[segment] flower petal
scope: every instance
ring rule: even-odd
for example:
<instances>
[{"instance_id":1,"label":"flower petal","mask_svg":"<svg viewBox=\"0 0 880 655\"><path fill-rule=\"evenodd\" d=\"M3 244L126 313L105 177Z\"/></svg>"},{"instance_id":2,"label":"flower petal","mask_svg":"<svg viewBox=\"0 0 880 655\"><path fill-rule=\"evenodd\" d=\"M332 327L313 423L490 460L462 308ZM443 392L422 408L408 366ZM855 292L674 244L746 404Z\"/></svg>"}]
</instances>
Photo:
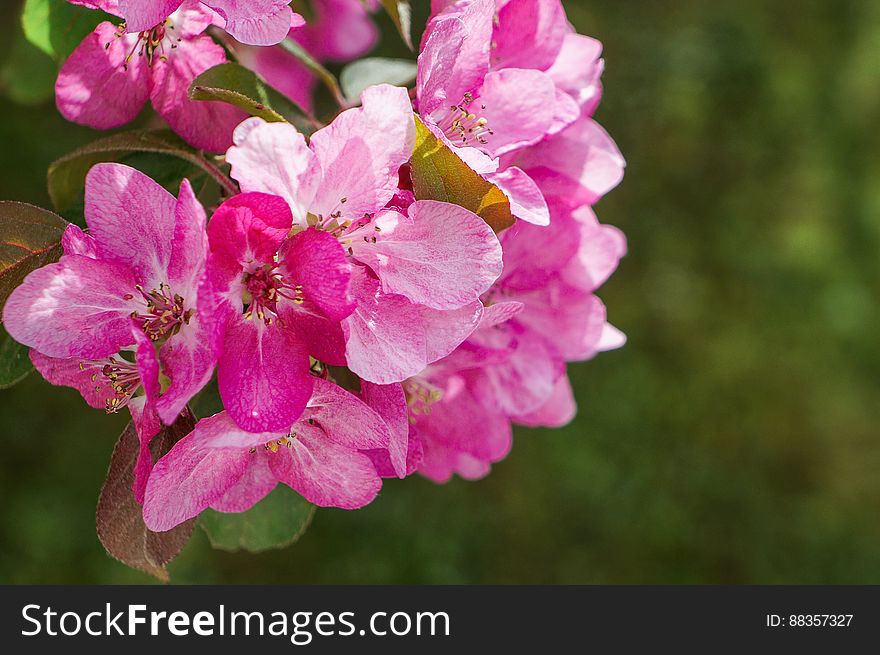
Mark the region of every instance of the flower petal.
<instances>
[{"instance_id":1,"label":"flower petal","mask_svg":"<svg viewBox=\"0 0 880 655\"><path fill-rule=\"evenodd\" d=\"M533 412L511 418L517 424L533 427L546 427L557 428L565 426L573 420L577 411L577 406L568 376L564 375L557 380L550 398L540 407Z\"/></svg>"},{"instance_id":2,"label":"flower petal","mask_svg":"<svg viewBox=\"0 0 880 655\"><path fill-rule=\"evenodd\" d=\"M351 278L351 266L345 252L337 239L328 233L310 228L296 234L285 242L279 254L279 259L283 264L284 277L292 284L301 285L304 298L311 302L330 320L337 322L350 315L355 307L349 300L349 286Z\"/></svg>"},{"instance_id":3,"label":"flower petal","mask_svg":"<svg viewBox=\"0 0 880 655\"><path fill-rule=\"evenodd\" d=\"M149 71L144 57L134 57L127 63L128 55L135 46L137 37L133 35L118 36L118 28L109 22L103 22L81 42L61 68L55 87L57 109L67 120L97 129L113 129L128 123L136 118L144 106L149 95Z\"/></svg>"},{"instance_id":4,"label":"flower petal","mask_svg":"<svg viewBox=\"0 0 880 655\"><path fill-rule=\"evenodd\" d=\"M498 11L498 25L493 36L496 45L492 52L494 68L531 68L545 71L557 58L565 37L571 29L568 23L560 0L510 0Z\"/></svg>"},{"instance_id":5,"label":"flower petal","mask_svg":"<svg viewBox=\"0 0 880 655\"><path fill-rule=\"evenodd\" d=\"M218 368L218 382L220 394L229 416L243 429L254 432L285 431L300 417L312 393L313 378L309 373L309 361L308 352L294 330L283 327L278 323L268 326L254 318L248 321L238 314L232 318L225 332Z\"/></svg>"},{"instance_id":6,"label":"flower petal","mask_svg":"<svg viewBox=\"0 0 880 655\"><path fill-rule=\"evenodd\" d=\"M292 216L288 204L281 197L260 193L244 193L227 200L216 210L208 226L208 237L212 259L211 265L220 267L238 276L242 269L250 271L253 267L274 263L275 255L292 226Z\"/></svg>"},{"instance_id":7,"label":"flower petal","mask_svg":"<svg viewBox=\"0 0 880 655\"><path fill-rule=\"evenodd\" d=\"M221 498L211 502L210 507L220 512L235 513L247 511L271 492L278 484L278 480L269 467L269 460L265 450L260 449L257 453L253 453L251 463L237 482L227 490Z\"/></svg>"},{"instance_id":8,"label":"flower petal","mask_svg":"<svg viewBox=\"0 0 880 655\"><path fill-rule=\"evenodd\" d=\"M391 437L386 449L370 450L369 453L374 462L384 454L394 474L401 479L406 477L409 472L407 462L410 445L408 411L406 397L402 385L398 384L386 385L378 385L362 380L361 387L361 394L365 403L381 416L389 428ZM382 476L382 472L377 465L377 469Z\"/></svg>"},{"instance_id":9,"label":"flower petal","mask_svg":"<svg viewBox=\"0 0 880 655\"><path fill-rule=\"evenodd\" d=\"M345 447L359 450L375 448L387 448L391 440L391 434L385 421L376 411L355 395L328 381L316 379L314 383L314 390L305 413L299 422L296 429L306 420L309 424L316 422L324 432L328 438Z\"/></svg>"},{"instance_id":10,"label":"flower petal","mask_svg":"<svg viewBox=\"0 0 880 655\"><path fill-rule=\"evenodd\" d=\"M225 51L208 36L200 36L193 39L184 39L176 44L176 49L165 59L156 60L152 68L152 86L150 97L153 106L175 132L196 148L218 153L224 152L232 145L234 129L248 116L245 112L227 103L222 102L190 100L188 94L189 86L197 76L210 68L226 62Z\"/></svg>"},{"instance_id":11,"label":"flower petal","mask_svg":"<svg viewBox=\"0 0 880 655\"><path fill-rule=\"evenodd\" d=\"M510 201L511 213L517 218L534 225L545 226L550 223L550 215L547 203L541 191L535 182L523 171L517 167L511 167L499 173L485 175L486 179L500 188Z\"/></svg>"},{"instance_id":12,"label":"flower petal","mask_svg":"<svg viewBox=\"0 0 880 655\"><path fill-rule=\"evenodd\" d=\"M382 483L369 457L355 450L342 446L327 438L322 431L316 428L307 428L298 432L297 438L293 439L290 448L281 448L275 453L269 455L269 463L272 471L280 481L288 485L310 502L321 507L338 507L344 509L357 509L370 503L378 494Z\"/></svg>"},{"instance_id":13,"label":"flower petal","mask_svg":"<svg viewBox=\"0 0 880 655\"><path fill-rule=\"evenodd\" d=\"M301 17L293 13L285 0L202 0L205 4L219 13L226 21L225 30L240 42L252 45L269 46L277 44L286 37L296 18L297 25L302 23Z\"/></svg>"},{"instance_id":14,"label":"flower petal","mask_svg":"<svg viewBox=\"0 0 880 655\"><path fill-rule=\"evenodd\" d=\"M379 85L368 89L361 95L362 106L342 113L328 126L315 133L309 142L323 169L323 179L309 211L328 219L335 213L341 220L358 220L383 208L397 190L399 181L398 170L411 158L415 140L415 125L411 103L405 88Z\"/></svg>"},{"instance_id":15,"label":"flower petal","mask_svg":"<svg viewBox=\"0 0 880 655\"><path fill-rule=\"evenodd\" d=\"M129 33L137 33L149 30L162 23L182 4L182 0L118 0L119 12L124 19Z\"/></svg>"},{"instance_id":16,"label":"flower petal","mask_svg":"<svg viewBox=\"0 0 880 655\"><path fill-rule=\"evenodd\" d=\"M30 273L19 287L12 292L4 308L3 322L7 331L16 341L35 349L50 357L61 358L76 357L88 359L99 359L112 355L134 342L130 315L134 307L124 296L133 292L136 283L130 271L123 266L74 254Z\"/></svg>"}]
</instances>

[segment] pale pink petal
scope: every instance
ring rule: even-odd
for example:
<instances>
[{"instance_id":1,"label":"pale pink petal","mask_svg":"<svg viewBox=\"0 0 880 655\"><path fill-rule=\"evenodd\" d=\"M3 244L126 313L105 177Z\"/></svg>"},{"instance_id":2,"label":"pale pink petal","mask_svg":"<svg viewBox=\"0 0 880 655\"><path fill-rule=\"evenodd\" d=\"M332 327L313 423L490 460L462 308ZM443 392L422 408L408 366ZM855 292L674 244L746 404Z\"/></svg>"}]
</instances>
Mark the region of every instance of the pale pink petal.
<instances>
[{"instance_id":1,"label":"pale pink petal","mask_svg":"<svg viewBox=\"0 0 880 655\"><path fill-rule=\"evenodd\" d=\"M21 285L12 292L4 308L3 322L8 333L18 342L38 350L49 357L99 359L116 354L120 349L133 343L132 326L130 316L135 307L125 296L134 292L135 281L130 271L123 266L74 254L30 273Z\"/></svg>"},{"instance_id":2,"label":"pale pink petal","mask_svg":"<svg viewBox=\"0 0 880 655\"><path fill-rule=\"evenodd\" d=\"M626 238L620 230L612 226L600 224L591 208L584 206L574 211L572 215L576 220L580 229L580 246L576 253L563 270L563 278L571 284L586 291L592 292L602 285L617 268L620 260L627 252Z\"/></svg>"},{"instance_id":3,"label":"pale pink petal","mask_svg":"<svg viewBox=\"0 0 880 655\"><path fill-rule=\"evenodd\" d=\"M301 414L311 396L313 379L309 372L309 357L306 349L293 330L282 327L278 322L269 327L255 318L247 321L240 315L232 319L226 329L218 366L218 382L220 394L229 416L242 428L254 432L283 431L291 426Z\"/></svg>"},{"instance_id":4,"label":"pale pink petal","mask_svg":"<svg viewBox=\"0 0 880 655\"><path fill-rule=\"evenodd\" d=\"M56 103L59 111L68 120L97 129L112 129L122 126L136 118L144 106L149 95L149 73L145 58L135 56L126 64L126 59L136 43L136 35L118 36L118 28L109 22L103 22L80 44L63 65L56 82Z\"/></svg>"},{"instance_id":5,"label":"pale pink petal","mask_svg":"<svg viewBox=\"0 0 880 655\"><path fill-rule=\"evenodd\" d=\"M214 23L216 15L212 10L198 0L184 0L180 7L170 17L170 28L174 28L168 36L175 37L191 37L200 35Z\"/></svg>"},{"instance_id":6,"label":"pale pink petal","mask_svg":"<svg viewBox=\"0 0 880 655\"><path fill-rule=\"evenodd\" d=\"M350 251L356 259L369 266L379 278L384 292L403 295L415 303L438 309L455 309L471 302L488 289L501 273L502 267L501 247L495 234L484 220L469 210L454 204L425 200L413 202L406 215L393 211L382 212L368 225L347 235L351 240Z\"/></svg>"},{"instance_id":7,"label":"pale pink petal","mask_svg":"<svg viewBox=\"0 0 880 655\"><path fill-rule=\"evenodd\" d=\"M604 61L601 57L602 45L600 41L584 35L569 33L564 38L562 47L553 65L546 71L559 89L569 94L582 108L588 115L592 114L601 97L602 89L600 80L604 69Z\"/></svg>"},{"instance_id":8,"label":"pale pink petal","mask_svg":"<svg viewBox=\"0 0 880 655\"><path fill-rule=\"evenodd\" d=\"M556 134L573 124L581 117L582 113L581 107L577 103L571 96L556 87L555 94L554 113L552 122L547 131L547 136L551 136Z\"/></svg>"},{"instance_id":9,"label":"pale pink petal","mask_svg":"<svg viewBox=\"0 0 880 655\"><path fill-rule=\"evenodd\" d=\"M504 253L504 272L498 285L505 289L529 290L544 288L551 279L573 259L578 252L580 228L579 224L571 217L571 213L565 206L555 202L550 203L552 219L549 226L536 226L521 222L502 233L501 237Z\"/></svg>"},{"instance_id":10,"label":"pale pink petal","mask_svg":"<svg viewBox=\"0 0 880 655\"><path fill-rule=\"evenodd\" d=\"M196 292L201 278L204 273L207 254L208 240L205 229L207 220L204 209L198 200L189 181L185 179L181 185L175 210L175 221L168 272L168 282L175 291L186 299L192 299Z\"/></svg>"},{"instance_id":11,"label":"pale pink petal","mask_svg":"<svg viewBox=\"0 0 880 655\"><path fill-rule=\"evenodd\" d=\"M295 235L285 242L279 254L279 261L283 263L281 270L290 284L302 286L302 296L316 306L322 314L332 321L338 322L351 314L354 308L349 299L348 291L351 278L351 266L345 252L337 239L328 233L310 228Z\"/></svg>"},{"instance_id":12,"label":"pale pink petal","mask_svg":"<svg viewBox=\"0 0 880 655\"><path fill-rule=\"evenodd\" d=\"M478 97L471 108L474 113L487 120L487 127L493 131L487 138L488 142L485 147L488 153L496 157L519 148L538 142L552 129L556 116L557 95L555 87L550 77L540 71L521 69L506 69L491 72L486 76Z\"/></svg>"},{"instance_id":13,"label":"pale pink petal","mask_svg":"<svg viewBox=\"0 0 880 655\"><path fill-rule=\"evenodd\" d=\"M507 322L520 313L524 307L523 303L515 301L503 301L485 307L479 327L482 329L496 326Z\"/></svg>"},{"instance_id":14,"label":"pale pink petal","mask_svg":"<svg viewBox=\"0 0 880 655\"><path fill-rule=\"evenodd\" d=\"M119 15L119 0L67 0L72 4L83 6L93 9L98 9L114 15Z\"/></svg>"},{"instance_id":15,"label":"pale pink petal","mask_svg":"<svg viewBox=\"0 0 880 655\"><path fill-rule=\"evenodd\" d=\"M221 512L232 513L238 513L246 511L252 507L275 489L278 484L278 480L270 468L268 456L265 450L261 448L257 452L252 454L251 462L244 474L235 484L228 489L222 497L210 503L211 508Z\"/></svg>"},{"instance_id":16,"label":"pale pink petal","mask_svg":"<svg viewBox=\"0 0 880 655\"><path fill-rule=\"evenodd\" d=\"M219 13L226 21L225 30L240 42L252 45L267 46L277 44L286 37L293 24L295 15L299 19L296 24L301 24L301 17L293 13L285 0L203 0L204 3Z\"/></svg>"},{"instance_id":17,"label":"pale pink petal","mask_svg":"<svg viewBox=\"0 0 880 655\"><path fill-rule=\"evenodd\" d=\"M177 201L170 193L150 178L133 168L121 164L103 163L93 166L86 179L85 192L85 219L97 245L99 258L126 265L135 272L140 282L147 288L158 288L159 284L164 283L171 255Z\"/></svg>"},{"instance_id":18,"label":"pale pink petal","mask_svg":"<svg viewBox=\"0 0 880 655\"><path fill-rule=\"evenodd\" d=\"M81 255L92 258L96 258L97 246L93 237L85 232L75 224L69 224L66 228L61 241L64 254L69 255Z\"/></svg>"},{"instance_id":19,"label":"pale pink petal","mask_svg":"<svg viewBox=\"0 0 880 655\"><path fill-rule=\"evenodd\" d=\"M580 361L593 357L597 351L596 347L602 335L606 321L605 307L597 297L589 293L569 287L557 280L552 280L547 288L516 296L524 302L525 309L517 318L518 322L544 337L546 342L553 345L553 350L568 361Z\"/></svg>"},{"instance_id":20,"label":"pale pink petal","mask_svg":"<svg viewBox=\"0 0 880 655\"><path fill-rule=\"evenodd\" d=\"M547 197L553 196L564 199L572 205L593 204L620 182L623 177L625 162L616 145L604 130L593 119L586 118L578 121L570 127L522 153L515 162L537 182Z\"/></svg>"},{"instance_id":21,"label":"pale pink petal","mask_svg":"<svg viewBox=\"0 0 880 655\"><path fill-rule=\"evenodd\" d=\"M551 66L560 51L565 37L571 30L566 18L564 9L560 0L509 0L498 13L498 25L493 36L495 46L492 52L493 68L529 68L544 70Z\"/></svg>"},{"instance_id":22,"label":"pale pink petal","mask_svg":"<svg viewBox=\"0 0 880 655\"><path fill-rule=\"evenodd\" d=\"M386 385L377 385L363 380L361 387L361 394L365 403L381 416L387 425L390 432L390 440L386 448L377 451L373 450L368 451L375 464L378 456L373 453L385 453L394 474L403 479L408 474L407 457L410 450L408 411L406 397L402 385L398 384ZM383 471L379 470L381 476Z\"/></svg>"},{"instance_id":23,"label":"pale pink petal","mask_svg":"<svg viewBox=\"0 0 880 655\"><path fill-rule=\"evenodd\" d=\"M263 192L283 197L289 204L297 224L304 225L317 188L321 181L321 168L314 154L306 144L305 139L293 126L286 123L267 123L259 118L250 118L237 128L234 135L234 146L227 152L227 160L232 167L231 176L239 182L243 191Z\"/></svg>"},{"instance_id":24,"label":"pale pink petal","mask_svg":"<svg viewBox=\"0 0 880 655\"><path fill-rule=\"evenodd\" d=\"M310 144L323 169L323 179L309 211L327 219L338 212L341 220L357 220L368 214L380 210L396 193L399 181L398 170L411 159L415 138L415 126L411 103L405 88L381 85L368 88L362 95L362 107L342 112L330 125L312 135Z\"/></svg>"},{"instance_id":25,"label":"pale pink petal","mask_svg":"<svg viewBox=\"0 0 880 655\"><path fill-rule=\"evenodd\" d=\"M327 438L321 430L307 426L298 432L296 438L291 440L291 448L281 448L275 453L269 455L270 467L279 480L292 488L310 502L321 507L338 507L344 509L357 509L370 503L377 495L381 487L381 481L369 457L355 450L342 446Z\"/></svg>"},{"instance_id":26,"label":"pale pink petal","mask_svg":"<svg viewBox=\"0 0 880 655\"><path fill-rule=\"evenodd\" d=\"M511 212L515 217L534 225L545 226L550 223L550 215L546 200L535 182L523 171L517 167L511 167L499 173L485 175L486 179L500 188L505 194L510 202Z\"/></svg>"},{"instance_id":27,"label":"pale pink petal","mask_svg":"<svg viewBox=\"0 0 880 655\"><path fill-rule=\"evenodd\" d=\"M511 418L517 424L533 427L543 427L558 428L569 424L575 417L577 410L577 406L568 376L564 375L557 380L550 398L540 407L533 412Z\"/></svg>"},{"instance_id":28,"label":"pale pink petal","mask_svg":"<svg viewBox=\"0 0 880 655\"><path fill-rule=\"evenodd\" d=\"M153 83L150 96L152 105L173 130L179 134L194 147L211 152L224 152L232 145L234 129L248 116L245 112L225 102L189 100L188 89L197 76L210 68L226 62L225 51L208 36L201 36L193 39L184 39L176 44L177 48L164 59L156 59L151 70Z\"/></svg>"},{"instance_id":29,"label":"pale pink petal","mask_svg":"<svg viewBox=\"0 0 880 655\"><path fill-rule=\"evenodd\" d=\"M304 422L310 425L317 424L331 440L342 446L359 450L388 447L391 441L391 433L386 423L378 413L355 395L330 382L320 379L315 379L313 393L306 410L295 429L299 429Z\"/></svg>"},{"instance_id":30,"label":"pale pink petal","mask_svg":"<svg viewBox=\"0 0 880 655\"><path fill-rule=\"evenodd\" d=\"M315 57L323 61L346 62L365 54L375 46L379 36L378 29L370 16L364 3L360 0L321 0L312 5L312 15L306 26L296 32L296 39Z\"/></svg>"},{"instance_id":31,"label":"pale pink petal","mask_svg":"<svg viewBox=\"0 0 880 655\"><path fill-rule=\"evenodd\" d=\"M125 20L127 28L130 33L136 33L149 30L162 23L182 4L182 0L118 0L119 13Z\"/></svg>"},{"instance_id":32,"label":"pale pink petal","mask_svg":"<svg viewBox=\"0 0 880 655\"><path fill-rule=\"evenodd\" d=\"M210 326L203 326L204 318L197 314L178 334L168 340L161 348L160 355L164 375L170 379L170 383L156 404L157 410L163 422L170 425L184 409L189 401L210 381L217 360L216 347L211 332Z\"/></svg>"}]
</instances>

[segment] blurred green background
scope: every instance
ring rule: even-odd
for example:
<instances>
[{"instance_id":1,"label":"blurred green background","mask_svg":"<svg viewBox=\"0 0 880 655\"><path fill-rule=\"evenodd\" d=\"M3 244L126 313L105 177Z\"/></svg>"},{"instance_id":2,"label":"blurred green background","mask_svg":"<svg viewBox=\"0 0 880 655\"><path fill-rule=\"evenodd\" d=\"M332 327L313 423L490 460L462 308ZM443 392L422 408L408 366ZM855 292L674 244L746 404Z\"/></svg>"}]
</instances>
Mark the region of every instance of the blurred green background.
<instances>
[{"instance_id":1,"label":"blurred green background","mask_svg":"<svg viewBox=\"0 0 880 655\"><path fill-rule=\"evenodd\" d=\"M570 368L581 409L576 422L562 430L519 430L512 454L485 481L436 486L419 478L387 482L377 502L356 513L323 509L296 546L261 556L212 551L200 530L170 571L179 583L880 583L880 433L874 413L880 405L880 130L880 2L836 0L681 0L674 2L568 1L569 16L579 30L605 42L605 98L598 114L629 160L625 183L597 206L601 220L621 226L629 238L630 254L601 293L613 321L630 336L625 349ZM0 392L0 581L18 583L117 583L150 581L107 557L94 534L95 502L122 419L88 409L73 390L52 388L33 374L16 388ZM0 197L49 206L44 175L51 160L96 136L61 120L50 102L34 109L4 99L0 100ZM401 54L396 35L387 30L381 52ZM4 3L3 16L12 25L15 3Z\"/></svg>"}]
</instances>

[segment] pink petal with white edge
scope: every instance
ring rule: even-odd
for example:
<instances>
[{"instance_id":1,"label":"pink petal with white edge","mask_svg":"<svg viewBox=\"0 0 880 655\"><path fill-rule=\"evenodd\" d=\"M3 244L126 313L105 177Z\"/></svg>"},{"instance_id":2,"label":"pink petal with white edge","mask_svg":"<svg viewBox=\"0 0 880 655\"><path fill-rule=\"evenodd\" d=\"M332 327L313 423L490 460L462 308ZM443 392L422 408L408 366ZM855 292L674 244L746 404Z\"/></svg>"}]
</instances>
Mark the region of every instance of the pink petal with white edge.
<instances>
[{"instance_id":1,"label":"pink petal with white edge","mask_svg":"<svg viewBox=\"0 0 880 655\"><path fill-rule=\"evenodd\" d=\"M381 488L381 481L369 457L355 450L342 446L327 438L321 430L305 425L292 441L290 448L281 448L275 453L269 455L270 468L280 481L288 485L310 502L321 507L336 507L353 510L369 504L376 496Z\"/></svg>"},{"instance_id":2,"label":"pink petal with white edge","mask_svg":"<svg viewBox=\"0 0 880 655\"><path fill-rule=\"evenodd\" d=\"M135 281L129 269L123 266L78 255L64 257L58 262L33 271L10 296L4 308L3 323L8 333L18 342L38 350L49 357L99 359L113 355L134 341L130 314L137 307L124 297L134 292Z\"/></svg>"},{"instance_id":3,"label":"pink petal with white edge","mask_svg":"<svg viewBox=\"0 0 880 655\"><path fill-rule=\"evenodd\" d=\"M484 176L487 180L500 188L509 200L512 214L519 219L538 226L547 226L550 222L550 215L546 200L536 183L523 171L517 167L511 167L501 172Z\"/></svg>"},{"instance_id":4,"label":"pink petal with white edge","mask_svg":"<svg viewBox=\"0 0 880 655\"><path fill-rule=\"evenodd\" d=\"M313 379L309 372L308 352L293 330L282 327L278 322L269 327L255 317L248 322L239 314L232 319L226 329L218 366L218 382L220 394L228 414L241 428L253 432L283 431L289 428L302 413L311 395Z\"/></svg>"},{"instance_id":5,"label":"pink petal with white edge","mask_svg":"<svg viewBox=\"0 0 880 655\"><path fill-rule=\"evenodd\" d=\"M154 466L147 483L144 501L144 519L148 528L155 532L164 532L198 515L212 504L220 499L245 475L254 457L247 448L218 448L205 444L200 431L201 420L193 432L180 441Z\"/></svg>"},{"instance_id":6,"label":"pink petal with white edge","mask_svg":"<svg viewBox=\"0 0 880 655\"><path fill-rule=\"evenodd\" d=\"M306 218L321 180L321 167L316 157L306 144L305 139L293 126L286 123L267 123L261 118L251 118L242 123L234 133L234 146L227 152L227 160L232 167L231 174L241 185L242 191L274 194L285 199L292 210L295 224L306 226Z\"/></svg>"},{"instance_id":7,"label":"pink petal with white edge","mask_svg":"<svg viewBox=\"0 0 880 655\"><path fill-rule=\"evenodd\" d=\"M405 88L379 85L368 88L361 96L362 106L342 113L328 126L315 133L311 138L310 144L323 169L323 179L310 208L311 212L329 219L332 214L339 212L342 220L357 220L382 208L396 193L399 182L398 170L410 160L415 142L415 125L411 102Z\"/></svg>"},{"instance_id":8,"label":"pink petal with white edge","mask_svg":"<svg viewBox=\"0 0 880 655\"><path fill-rule=\"evenodd\" d=\"M539 427L560 428L570 423L575 417L577 410L577 406L568 376L564 375L557 380L550 398L539 408L532 413L519 416L511 417L513 421L518 424L533 427Z\"/></svg>"},{"instance_id":9,"label":"pink petal with white edge","mask_svg":"<svg viewBox=\"0 0 880 655\"><path fill-rule=\"evenodd\" d=\"M211 508L221 512L232 513L238 513L246 511L252 507L275 489L278 484L278 480L270 468L268 456L265 449L259 448L256 453L252 453L251 462L244 474L233 486L228 489L222 497L210 504Z\"/></svg>"},{"instance_id":10,"label":"pink petal with white edge","mask_svg":"<svg viewBox=\"0 0 880 655\"><path fill-rule=\"evenodd\" d=\"M177 48L164 60L156 60L151 70L153 83L150 96L152 105L173 130L196 148L218 153L224 152L232 145L234 129L248 116L245 112L227 103L220 102L189 100L188 93L191 83L198 75L212 67L226 62L225 51L208 36L202 36L192 39L185 39L177 43Z\"/></svg>"},{"instance_id":11,"label":"pink petal with white edge","mask_svg":"<svg viewBox=\"0 0 880 655\"><path fill-rule=\"evenodd\" d=\"M94 259L96 256L97 246L93 237L85 232L75 224L69 224L66 228L61 241L63 251L65 255L82 255Z\"/></svg>"},{"instance_id":12,"label":"pink petal with white edge","mask_svg":"<svg viewBox=\"0 0 880 655\"><path fill-rule=\"evenodd\" d=\"M390 440L385 451L395 474L402 479L408 475L407 458L409 450L409 428L408 411L406 397L402 385L398 384L386 385L378 385L362 380L361 389L361 394L365 403L381 416L387 425L390 432ZM375 464L377 458L371 455Z\"/></svg>"},{"instance_id":13,"label":"pink petal with white edge","mask_svg":"<svg viewBox=\"0 0 880 655\"><path fill-rule=\"evenodd\" d=\"M549 76L539 71L523 69L505 69L491 72L486 77L478 97L472 106L472 111L488 121L487 126L493 133L486 137L488 142L484 149L494 157L540 141L553 127L557 112L557 101L556 88Z\"/></svg>"},{"instance_id":14,"label":"pink petal with white edge","mask_svg":"<svg viewBox=\"0 0 880 655\"><path fill-rule=\"evenodd\" d=\"M393 211L382 212L368 225L347 235L352 240L350 248L354 257L371 268L381 281L384 292L403 295L413 302L437 309L454 309L470 303L489 288L502 272L501 247L493 231L483 219L465 208L449 203L425 200L413 202L406 215Z\"/></svg>"},{"instance_id":15,"label":"pink petal with white edge","mask_svg":"<svg viewBox=\"0 0 880 655\"><path fill-rule=\"evenodd\" d=\"M126 124L136 118L143 108L149 95L150 84L148 68L145 57L134 57L127 64L126 60L138 38L134 35L118 36L118 28L109 22L103 22L81 42L61 68L55 87L57 109L67 120L97 129L113 129Z\"/></svg>"},{"instance_id":16,"label":"pink petal with white edge","mask_svg":"<svg viewBox=\"0 0 880 655\"><path fill-rule=\"evenodd\" d=\"M171 259L172 239L175 229L177 200L166 190L153 180L136 169L121 164L103 163L94 166L88 173L85 186L85 216L90 232L96 241L99 258L126 265L134 271L139 280L148 290L166 282L166 273Z\"/></svg>"},{"instance_id":17,"label":"pink petal with white edge","mask_svg":"<svg viewBox=\"0 0 880 655\"><path fill-rule=\"evenodd\" d=\"M119 13L125 20L129 33L136 33L149 30L162 23L182 4L182 0L118 0Z\"/></svg>"},{"instance_id":18,"label":"pink petal with white edge","mask_svg":"<svg viewBox=\"0 0 880 655\"><path fill-rule=\"evenodd\" d=\"M291 27L304 24L302 17L293 13L285 0L202 0L205 4L219 13L226 21L225 30L240 42L251 45L264 46L274 45L286 38Z\"/></svg>"},{"instance_id":19,"label":"pink petal with white edge","mask_svg":"<svg viewBox=\"0 0 880 655\"><path fill-rule=\"evenodd\" d=\"M337 239L328 233L310 228L296 234L285 242L279 254L279 259L282 263L281 271L290 284L302 286L302 295L317 307L329 320L337 322L349 316L355 308L349 299L349 286L351 278L351 266L345 252Z\"/></svg>"},{"instance_id":20,"label":"pink petal with white edge","mask_svg":"<svg viewBox=\"0 0 880 655\"><path fill-rule=\"evenodd\" d=\"M564 9L560 0L509 0L498 13L498 25L493 36L495 44L492 54L493 67L515 67L545 70L556 60L564 39L571 29L567 21Z\"/></svg>"},{"instance_id":21,"label":"pink petal with white edge","mask_svg":"<svg viewBox=\"0 0 880 655\"><path fill-rule=\"evenodd\" d=\"M314 390L303 418L298 423L297 430L305 420L317 422L328 438L342 446L359 450L388 447L391 441L391 434L386 423L378 413L359 398L335 384L317 378L314 383Z\"/></svg>"}]
</instances>

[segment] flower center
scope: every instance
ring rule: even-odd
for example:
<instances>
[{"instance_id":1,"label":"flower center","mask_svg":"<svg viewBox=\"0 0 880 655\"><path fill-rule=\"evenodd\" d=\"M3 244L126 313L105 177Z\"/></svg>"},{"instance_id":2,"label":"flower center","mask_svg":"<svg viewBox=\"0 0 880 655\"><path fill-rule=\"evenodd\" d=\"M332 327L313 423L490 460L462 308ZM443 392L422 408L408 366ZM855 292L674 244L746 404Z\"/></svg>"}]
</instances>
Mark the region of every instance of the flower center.
<instances>
[{"instance_id":1,"label":"flower center","mask_svg":"<svg viewBox=\"0 0 880 655\"><path fill-rule=\"evenodd\" d=\"M410 422L414 421L416 416L423 415L429 415L433 404L440 401L443 396L442 390L436 387L425 380L416 378L411 378L403 383L403 386L410 414Z\"/></svg>"},{"instance_id":2,"label":"flower center","mask_svg":"<svg viewBox=\"0 0 880 655\"><path fill-rule=\"evenodd\" d=\"M269 326L278 319L278 301L283 298L290 300L299 306L304 302L301 285L292 286L286 283L282 275L275 266L265 266L251 273L245 273L244 282L246 291L245 298L245 318L249 320L255 316Z\"/></svg>"},{"instance_id":3,"label":"flower center","mask_svg":"<svg viewBox=\"0 0 880 655\"><path fill-rule=\"evenodd\" d=\"M296 439L297 435L294 431L288 435L279 439L267 442L263 447L266 452L275 453L281 448L285 447L289 449L293 446L292 440ZM257 452L257 448L250 448L250 453L253 454Z\"/></svg>"},{"instance_id":4,"label":"flower center","mask_svg":"<svg viewBox=\"0 0 880 655\"><path fill-rule=\"evenodd\" d=\"M494 135L493 130L488 127L488 120L473 112L471 107L474 102L474 95L469 92L464 94L460 103L451 106L447 115L437 125L451 142L457 142L461 147L475 144L488 145L488 137ZM486 110L486 105L480 104L480 111Z\"/></svg>"},{"instance_id":5,"label":"flower center","mask_svg":"<svg viewBox=\"0 0 880 655\"><path fill-rule=\"evenodd\" d=\"M157 56L160 61L167 61L170 51L176 49L178 44L182 39L173 35L175 28L171 20L167 19L164 23L158 25L149 30L138 33L135 41L123 64L123 68L127 70L129 64L135 56L146 57L148 66L152 67ZM126 36L126 23L121 23L115 34L116 39ZM109 49L111 43L107 43L104 49ZM166 49L166 41L170 43Z\"/></svg>"},{"instance_id":6,"label":"flower center","mask_svg":"<svg viewBox=\"0 0 880 655\"><path fill-rule=\"evenodd\" d=\"M184 324L188 324L195 313L194 309L185 310L184 300L180 295L172 294L170 287L165 283L147 293L141 285L136 286L137 291L141 294L146 305L146 312L135 311L131 314L132 318L141 322L141 326L145 334L154 342L176 335ZM127 296L126 299L130 299L134 296Z\"/></svg>"},{"instance_id":7,"label":"flower center","mask_svg":"<svg viewBox=\"0 0 880 655\"><path fill-rule=\"evenodd\" d=\"M81 371L85 371L87 367L97 369L91 376L91 382L96 383L95 392L101 394L102 386L98 383L100 378L109 385L113 393L110 397L105 399L105 409L108 414L116 413L127 406L132 397L141 387L141 380L136 363L128 361L119 357L110 357L99 362L82 362L78 365Z\"/></svg>"}]
</instances>

